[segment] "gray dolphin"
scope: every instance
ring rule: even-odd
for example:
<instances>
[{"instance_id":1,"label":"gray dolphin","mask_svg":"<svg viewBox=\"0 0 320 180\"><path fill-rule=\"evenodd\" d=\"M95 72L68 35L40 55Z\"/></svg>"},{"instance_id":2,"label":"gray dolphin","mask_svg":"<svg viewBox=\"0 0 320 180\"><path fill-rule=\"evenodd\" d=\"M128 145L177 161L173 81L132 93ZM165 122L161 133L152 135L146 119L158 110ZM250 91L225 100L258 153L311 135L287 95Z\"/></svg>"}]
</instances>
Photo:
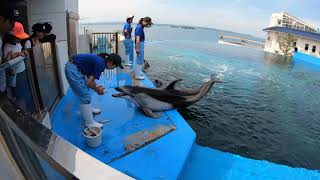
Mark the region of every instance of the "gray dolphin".
<instances>
[{"instance_id":1,"label":"gray dolphin","mask_svg":"<svg viewBox=\"0 0 320 180\"><path fill-rule=\"evenodd\" d=\"M200 86L196 88L179 88L178 85L182 80L181 79L171 82L167 87L163 88L149 88L137 86L121 86L114 89L122 93L111 95L114 97L120 97L129 100L134 103L143 111L146 116L153 118L157 118L162 117L154 112L164 111L176 108L182 108L187 107L193 104L198 101L206 95L213 85L214 83L221 82L215 77L217 76L212 75L210 80Z\"/></svg>"}]
</instances>

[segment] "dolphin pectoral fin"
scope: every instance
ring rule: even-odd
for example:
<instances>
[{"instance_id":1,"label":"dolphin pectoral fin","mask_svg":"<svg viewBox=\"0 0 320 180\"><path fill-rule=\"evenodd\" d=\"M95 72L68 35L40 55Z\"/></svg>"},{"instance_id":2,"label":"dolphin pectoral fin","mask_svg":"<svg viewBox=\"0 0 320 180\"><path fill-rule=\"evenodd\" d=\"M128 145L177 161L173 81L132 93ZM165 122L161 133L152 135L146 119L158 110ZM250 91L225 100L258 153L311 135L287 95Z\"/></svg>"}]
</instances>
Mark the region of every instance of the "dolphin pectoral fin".
<instances>
[{"instance_id":1,"label":"dolphin pectoral fin","mask_svg":"<svg viewBox=\"0 0 320 180\"><path fill-rule=\"evenodd\" d=\"M157 119L161 117L161 116L153 112L151 109L147 108L141 108L145 115L152 118Z\"/></svg>"}]
</instances>

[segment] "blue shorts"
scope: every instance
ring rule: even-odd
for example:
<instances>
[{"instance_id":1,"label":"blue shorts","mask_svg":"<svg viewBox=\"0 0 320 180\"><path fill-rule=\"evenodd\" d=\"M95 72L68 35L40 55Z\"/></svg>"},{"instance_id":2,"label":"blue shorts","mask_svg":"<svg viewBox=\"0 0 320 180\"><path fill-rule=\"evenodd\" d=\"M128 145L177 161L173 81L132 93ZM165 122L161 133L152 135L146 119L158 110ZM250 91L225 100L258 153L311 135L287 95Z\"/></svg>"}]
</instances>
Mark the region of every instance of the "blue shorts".
<instances>
[{"instance_id":1,"label":"blue shorts","mask_svg":"<svg viewBox=\"0 0 320 180\"><path fill-rule=\"evenodd\" d=\"M76 96L78 96L79 99L81 104L89 104L91 103L91 99L90 88L87 86L86 79L85 75L81 73L77 66L74 64L70 62L68 62L65 66L65 74L68 81L72 90Z\"/></svg>"},{"instance_id":2,"label":"blue shorts","mask_svg":"<svg viewBox=\"0 0 320 180\"><path fill-rule=\"evenodd\" d=\"M140 52L141 53L137 54L137 58L136 62L138 65L142 65L144 62L144 42L140 42Z\"/></svg>"}]
</instances>

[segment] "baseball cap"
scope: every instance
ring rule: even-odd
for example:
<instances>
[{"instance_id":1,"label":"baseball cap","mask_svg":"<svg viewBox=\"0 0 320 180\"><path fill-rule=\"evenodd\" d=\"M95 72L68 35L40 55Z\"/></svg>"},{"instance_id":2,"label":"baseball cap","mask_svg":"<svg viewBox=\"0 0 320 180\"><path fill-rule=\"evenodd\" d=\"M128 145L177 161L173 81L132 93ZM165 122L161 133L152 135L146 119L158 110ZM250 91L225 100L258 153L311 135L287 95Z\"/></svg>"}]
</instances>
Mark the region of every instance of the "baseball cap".
<instances>
[{"instance_id":1,"label":"baseball cap","mask_svg":"<svg viewBox=\"0 0 320 180\"><path fill-rule=\"evenodd\" d=\"M52 26L48 23L47 22L43 24L45 28L45 33L50 33L52 29Z\"/></svg>"},{"instance_id":2,"label":"baseball cap","mask_svg":"<svg viewBox=\"0 0 320 180\"><path fill-rule=\"evenodd\" d=\"M46 28L43 24L39 23L37 23L32 26L32 30L34 33L37 32L41 32L45 33L46 29Z\"/></svg>"},{"instance_id":3,"label":"baseball cap","mask_svg":"<svg viewBox=\"0 0 320 180\"><path fill-rule=\"evenodd\" d=\"M129 14L126 18L127 20L135 17L134 16L133 14Z\"/></svg>"},{"instance_id":4,"label":"baseball cap","mask_svg":"<svg viewBox=\"0 0 320 180\"><path fill-rule=\"evenodd\" d=\"M14 36L20 39L25 39L29 37L29 35L25 33L23 25L19 22L15 22L14 27L12 33Z\"/></svg>"}]
</instances>

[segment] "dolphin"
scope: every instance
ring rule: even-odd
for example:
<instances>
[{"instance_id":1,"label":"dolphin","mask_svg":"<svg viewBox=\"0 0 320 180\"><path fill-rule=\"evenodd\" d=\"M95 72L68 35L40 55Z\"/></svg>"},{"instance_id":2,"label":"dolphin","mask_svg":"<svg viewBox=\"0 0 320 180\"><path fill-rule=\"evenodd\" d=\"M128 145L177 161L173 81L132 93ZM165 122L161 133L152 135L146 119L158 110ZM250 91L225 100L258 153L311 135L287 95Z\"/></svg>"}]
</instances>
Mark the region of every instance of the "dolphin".
<instances>
[{"instance_id":1,"label":"dolphin","mask_svg":"<svg viewBox=\"0 0 320 180\"><path fill-rule=\"evenodd\" d=\"M163 88L151 88L136 86L123 86L114 88L120 93L111 95L114 97L118 97L126 99L132 102L138 106L142 110L146 116L153 118L158 118L162 117L154 112L164 111L173 109L178 108L184 108L189 106L195 103L205 96L210 90L214 83L221 82L221 81L217 79L215 75L211 75L211 79L200 86L196 88L181 88L177 85L183 80L179 79L174 81L170 83L167 87Z\"/></svg>"}]
</instances>

